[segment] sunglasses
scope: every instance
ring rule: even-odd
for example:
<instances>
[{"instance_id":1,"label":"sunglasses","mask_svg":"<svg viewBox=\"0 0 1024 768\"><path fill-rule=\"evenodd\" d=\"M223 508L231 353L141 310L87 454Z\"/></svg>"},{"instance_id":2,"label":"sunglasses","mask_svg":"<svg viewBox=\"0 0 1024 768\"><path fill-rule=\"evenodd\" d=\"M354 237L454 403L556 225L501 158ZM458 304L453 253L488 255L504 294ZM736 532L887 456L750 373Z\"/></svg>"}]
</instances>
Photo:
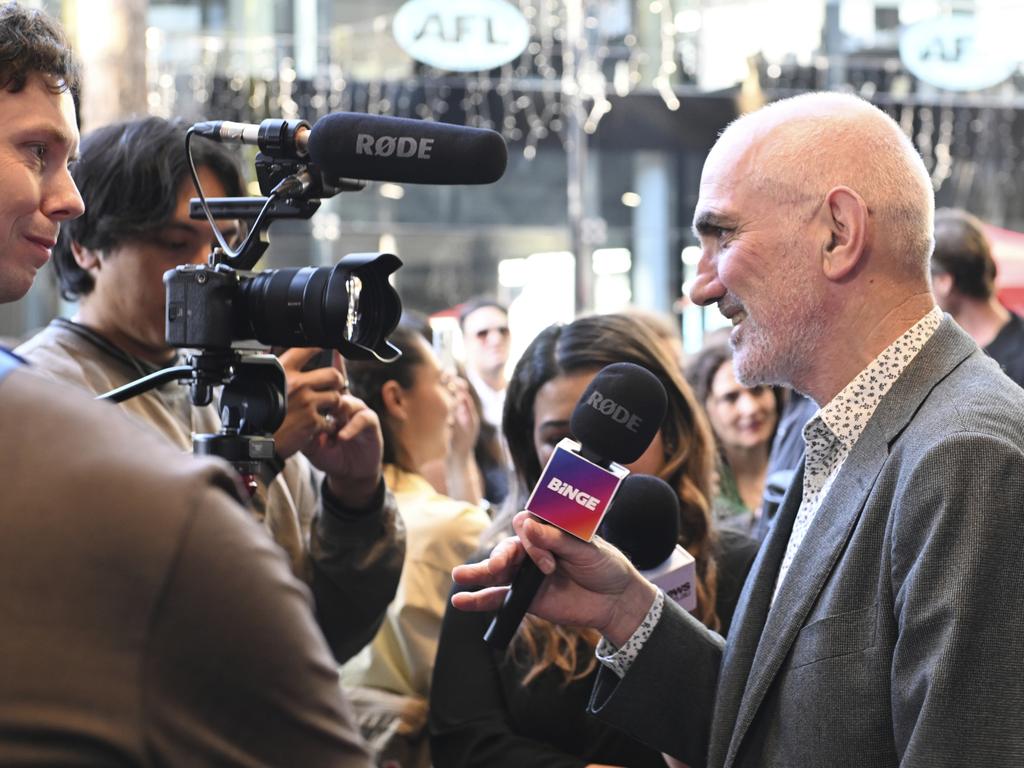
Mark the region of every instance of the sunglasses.
<instances>
[{"instance_id":1,"label":"sunglasses","mask_svg":"<svg viewBox=\"0 0 1024 768\"><path fill-rule=\"evenodd\" d=\"M486 328L476 331L474 335L479 340L483 341L492 333L497 333L503 337L508 337L510 332L508 326L497 326L499 327Z\"/></svg>"}]
</instances>

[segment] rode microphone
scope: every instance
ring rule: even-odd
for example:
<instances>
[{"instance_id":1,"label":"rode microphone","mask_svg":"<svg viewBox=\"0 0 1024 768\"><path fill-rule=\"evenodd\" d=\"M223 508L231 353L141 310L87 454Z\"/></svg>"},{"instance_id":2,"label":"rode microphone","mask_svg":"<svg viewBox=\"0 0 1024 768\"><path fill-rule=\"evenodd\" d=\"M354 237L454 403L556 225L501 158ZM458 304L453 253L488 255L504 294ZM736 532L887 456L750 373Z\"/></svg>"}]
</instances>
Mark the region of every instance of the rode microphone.
<instances>
[{"instance_id":1,"label":"rode microphone","mask_svg":"<svg viewBox=\"0 0 1024 768\"><path fill-rule=\"evenodd\" d=\"M599 535L622 551L646 578L664 591L666 595L687 611L696 610L696 569L694 557L678 544L680 525L680 512L678 494L664 481L651 475L631 475L624 480L614 503L607 513L598 530Z\"/></svg>"},{"instance_id":2,"label":"rode microphone","mask_svg":"<svg viewBox=\"0 0 1024 768\"><path fill-rule=\"evenodd\" d=\"M579 442L566 437L557 445L525 507L536 517L586 541L591 539L628 472L622 465L635 461L643 454L661 426L667 409L667 397L662 383L646 369L630 363L616 363L601 369L581 396L571 416L570 429ZM531 559L526 558L513 580L505 599L484 635L488 646L501 650L507 648L545 576Z\"/></svg>"},{"instance_id":3,"label":"rode microphone","mask_svg":"<svg viewBox=\"0 0 1024 768\"><path fill-rule=\"evenodd\" d=\"M329 181L345 179L440 185L493 183L503 176L507 162L507 148L501 135L491 130L414 119L345 112L335 112L322 117L310 128L309 123L299 120L267 119L257 125L224 121L207 121L192 125L194 133L213 140L258 146L266 154L276 157L309 157Z\"/></svg>"},{"instance_id":4,"label":"rode microphone","mask_svg":"<svg viewBox=\"0 0 1024 768\"><path fill-rule=\"evenodd\" d=\"M328 178L348 178L405 183L442 185L459 184L487 184L498 180L504 173L507 161L507 148L501 135L490 130L405 118L377 116L358 113L336 112L323 117L313 126L308 139L309 156Z\"/></svg>"}]
</instances>

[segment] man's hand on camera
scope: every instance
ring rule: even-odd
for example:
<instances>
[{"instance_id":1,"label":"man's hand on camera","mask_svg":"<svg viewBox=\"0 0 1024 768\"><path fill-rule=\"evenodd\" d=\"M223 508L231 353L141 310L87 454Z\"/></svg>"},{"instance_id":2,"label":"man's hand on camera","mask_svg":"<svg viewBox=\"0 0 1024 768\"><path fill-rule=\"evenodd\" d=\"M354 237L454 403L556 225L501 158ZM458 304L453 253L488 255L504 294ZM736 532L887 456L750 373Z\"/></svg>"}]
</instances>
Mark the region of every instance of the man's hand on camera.
<instances>
[{"instance_id":1,"label":"man's hand on camera","mask_svg":"<svg viewBox=\"0 0 1024 768\"><path fill-rule=\"evenodd\" d=\"M283 352L278 358L284 370L287 384L287 412L284 422L274 435L275 447L278 454L282 459L286 459L298 451L306 449L317 435L334 429L336 425L327 417L339 408L342 397L347 391L347 381L343 370L336 366L328 366L306 370L302 370L311 360L324 350L317 348L292 348Z\"/></svg>"},{"instance_id":2,"label":"man's hand on camera","mask_svg":"<svg viewBox=\"0 0 1024 768\"><path fill-rule=\"evenodd\" d=\"M322 412L320 419L321 426L305 446L303 451L312 464L325 473L327 485L332 495L344 506L351 509L361 509L371 502L381 482L382 474L383 438L378 415L361 400L349 394L344 362L338 352L332 354L332 366L328 369L340 374L342 385L336 392L338 397L335 405Z\"/></svg>"},{"instance_id":3,"label":"man's hand on camera","mask_svg":"<svg viewBox=\"0 0 1024 768\"><path fill-rule=\"evenodd\" d=\"M459 592L452 596L453 607L464 610L493 611L500 607L509 584L523 559L529 555L547 576L530 607L530 612L558 624L596 628L617 646L623 645L644 619L656 595L656 588L640 575L621 552L598 537L591 542L584 542L552 526L541 523L526 512L519 512L512 523L518 536L508 538L498 544L487 559L479 563L455 567L452 574L455 582L461 585L486 587L475 592Z\"/></svg>"}]
</instances>

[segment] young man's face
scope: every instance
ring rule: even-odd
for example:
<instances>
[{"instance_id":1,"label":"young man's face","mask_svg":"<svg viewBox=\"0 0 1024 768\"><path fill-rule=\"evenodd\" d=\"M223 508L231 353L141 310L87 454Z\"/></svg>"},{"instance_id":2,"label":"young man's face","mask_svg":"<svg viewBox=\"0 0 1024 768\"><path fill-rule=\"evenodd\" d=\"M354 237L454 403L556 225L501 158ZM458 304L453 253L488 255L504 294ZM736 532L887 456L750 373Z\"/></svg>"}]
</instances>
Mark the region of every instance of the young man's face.
<instances>
[{"instance_id":1,"label":"young man's face","mask_svg":"<svg viewBox=\"0 0 1024 768\"><path fill-rule=\"evenodd\" d=\"M190 179L185 179L176 191L177 203L171 216L165 225L142 236L124 241L103 254L90 271L95 283L93 291L83 298L83 306L88 305L98 330L125 351L159 365L175 354L165 341L165 296L164 273L178 265L206 263L215 241L213 232L206 220L193 220L189 214L189 200L196 194ZM202 167L197 171L205 194L210 197L226 196L225 184L208 168ZM237 221L220 221L217 226L230 244L238 234Z\"/></svg>"},{"instance_id":2,"label":"young man's face","mask_svg":"<svg viewBox=\"0 0 1024 768\"><path fill-rule=\"evenodd\" d=\"M31 74L21 92L0 91L0 246L0 303L15 301L27 293L37 272L49 259L61 222L80 216L84 210L83 201L68 171L68 162L78 152L79 136L72 97L67 91L54 93L49 86L54 82L49 76Z\"/></svg>"}]
</instances>

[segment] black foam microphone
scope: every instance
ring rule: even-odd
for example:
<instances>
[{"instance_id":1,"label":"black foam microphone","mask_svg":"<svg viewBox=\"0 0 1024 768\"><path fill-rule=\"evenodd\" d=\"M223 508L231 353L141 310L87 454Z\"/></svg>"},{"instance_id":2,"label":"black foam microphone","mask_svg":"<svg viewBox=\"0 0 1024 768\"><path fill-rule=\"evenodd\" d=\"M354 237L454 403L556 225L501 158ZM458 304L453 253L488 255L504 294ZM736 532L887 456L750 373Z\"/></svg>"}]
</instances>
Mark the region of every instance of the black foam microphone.
<instances>
[{"instance_id":1,"label":"black foam microphone","mask_svg":"<svg viewBox=\"0 0 1024 768\"><path fill-rule=\"evenodd\" d=\"M600 370L578 401L570 420L570 429L579 442L566 437L557 445L525 507L536 517L584 540L592 537L628 472L621 464L633 462L643 454L661 426L667 409L667 397L662 383L646 369L630 363L615 363ZM527 558L520 567L499 610L483 636L488 645L500 650L508 646L545 576L532 560Z\"/></svg>"},{"instance_id":2,"label":"black foam microphone","mask_svg":"<svg viewBox=\"0 0 1024 768\"><path fill-rule=\"evenodd\" d=\"M621 489L598 530L600 536L621 550L641 573L685 609L691 611L696 608L696 568L694 558L678 544L680 529L680 507L677 492L662 479L648 475L631 475L623 481Z\"/></svg>"},{"instance_id":3,"label":"black foam microphone","mask_svg":"<svg viewBox=\"0 0 1024 768\"><path fill-rule=\"evenodd\" d=\"M623 552L638 570L644 571L656 568L670 558L678 542L680 527L679 500L677 494L665 481L650 475L631 475L625 479L613 505L606 514L597 532L600 536ZM626 494L627 486L629 490L628 499Z\"/></svg>"},{"instance_id":4,"label":"black foam microphone","mask_svg":"<svg viewBox=\"0 0 1024 768\"><path fill-rule=\"evenodd\" d=\"M507 148L501 135L490 130L412 119L343 112L335 112L322 117L314 124L307 141L308 154L328 179L341 178L438 185L491 183L503 176L507 161Z\"/></svg>"}]
</instances>

